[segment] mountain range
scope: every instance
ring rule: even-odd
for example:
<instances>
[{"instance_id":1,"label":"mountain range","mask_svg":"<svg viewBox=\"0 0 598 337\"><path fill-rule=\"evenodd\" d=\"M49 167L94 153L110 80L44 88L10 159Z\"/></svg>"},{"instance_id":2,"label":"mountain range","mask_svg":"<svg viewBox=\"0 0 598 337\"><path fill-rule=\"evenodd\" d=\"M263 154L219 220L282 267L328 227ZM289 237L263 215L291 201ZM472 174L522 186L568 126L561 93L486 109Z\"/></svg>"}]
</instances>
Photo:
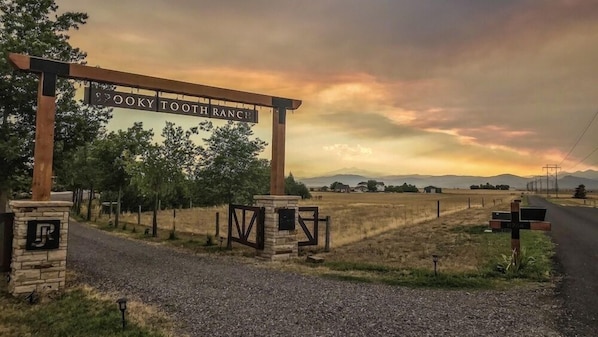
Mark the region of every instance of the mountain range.
<instances>
[{"instance_id":1,"label":"mountain range","mask_svg":"<svg viewBox=\"0 0 598 337\"><path fill-rule=\"evenodd\" d=\"M414 174L412 175L380 175L370 172L352 168L348 169L342 169L322 176L307 178L295 178L309 187L317 187L328 186L337 181L350 186L355 186L359 183L369 180L383 181L386 185L401 185L405 183L421 188L428 186L433 186L447 188L469 189L471 185L478 185L488 183L492 185L508 185L512 188L521 189L526 189L527 183L537 179L538 189L545 189L546 185L546 177L537 176L533 178L529 177L525 177L509 174L504 174L493 176L475 176L443 175L439 176ZM585 185L587 190L598 190L598 171L588 170L570 173L564 172L560 172L558 182L559 189L573 189L581 184ZM549 178L550 189L554 189L554 175ZM359 174L349 173L341 173L350 171L359 172Z\"/></svg>"}]
</instances>

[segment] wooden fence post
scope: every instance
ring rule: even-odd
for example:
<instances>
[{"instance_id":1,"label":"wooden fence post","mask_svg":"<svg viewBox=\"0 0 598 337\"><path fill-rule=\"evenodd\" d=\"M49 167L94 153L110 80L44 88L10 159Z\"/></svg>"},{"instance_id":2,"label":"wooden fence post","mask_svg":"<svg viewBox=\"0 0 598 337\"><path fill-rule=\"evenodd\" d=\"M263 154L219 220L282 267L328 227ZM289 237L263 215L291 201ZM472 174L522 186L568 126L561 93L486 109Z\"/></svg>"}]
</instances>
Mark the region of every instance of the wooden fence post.
<instances>
[{"instance_id":1,"label":"wooden fence post","mask_svg":"<svg viewBox=\"0 0 598 337\"><path fill-rule=\"evenodd\" d=\"M468 197L468 209L472 208L471 207L471 199L472 198Z\"/></svg>"},{"instance_id":2,"label":"wooden fence post","mask_svg":"<svg viewBox=\"0 0 598 337\"><path fill-rule=\"evenodd\" d=\"M232 235L232 221L231 221L234 210L233 209L229 204L228 220L227 241L227 249L232 249L232 239L231 241Z\"/></svg>"},{"instance_id":3,"label":"wooden fence post","mask_svg":"<svg viewBox=\"0 0 598 337\"><path fill-rule=\"evenodd\" d=\"M485 204L483 196L482 199L482 208L485 207Z\"/></svg>"},{"instance_id":4,"label":"wooden fence post","mask_svg":"<svg viewBox=\"0 0 598 337\"><path fill-rule=\"evenodd\" d=\"M325 237L325 246L324 250L325 252L329 252L330 250L330 233L331 221L331 217L326 215Z\"/></svg>"},{"instance_id":5,"label":"wooden fence post","mask_svg":"<svg viewBox=\"0 0 598 337\"><path fill-rule=\"evenodd\" d=\"M216 212L216 216L215 233L215 237L218 238L219 238L220 234L219 233L219 212Z\"/></svg>"},{"instance_id":6,"label":"wooden fence post","mask_svg":"<svg viewBox=\"0 0 598 337\"><path fill-rule=\"evenodd\" d=\"M437 200L437 218L441 217L440 216L440 200Z\"/></svg>"},{"instance_id":7,"label":"wooden fence post","mask_svg":"<svg viewBox=\"0 0 598 337\"><path fill-rule=\"evenodd\" d=\"M138 225L140 225L141 209L141 205L138 205L137 224Z\"/></svg>"}]
</instances>

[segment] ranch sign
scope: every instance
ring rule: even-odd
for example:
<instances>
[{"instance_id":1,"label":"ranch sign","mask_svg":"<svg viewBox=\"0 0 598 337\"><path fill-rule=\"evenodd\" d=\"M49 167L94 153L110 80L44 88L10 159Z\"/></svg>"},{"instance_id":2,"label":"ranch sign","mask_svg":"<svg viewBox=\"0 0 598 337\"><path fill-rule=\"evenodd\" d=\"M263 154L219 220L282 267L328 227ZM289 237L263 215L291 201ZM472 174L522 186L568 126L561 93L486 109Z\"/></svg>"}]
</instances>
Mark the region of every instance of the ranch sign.
<instances>
[{"instance_id":1,"label":"ranch sign","mask_svg":"<svg viewBox=\"0 0 598 337\"><path fill-rule=\"evenodd\" d=\"M230 120L242 122L258 123L258 112L255 108L251 109L211 104L211 101L208 103L160 97L157 93L155 96L130 93L101 89L90 87L86 87L84 100L86 104L94 105L142 110L185 115Z\"/></svg>"}]
</instances>

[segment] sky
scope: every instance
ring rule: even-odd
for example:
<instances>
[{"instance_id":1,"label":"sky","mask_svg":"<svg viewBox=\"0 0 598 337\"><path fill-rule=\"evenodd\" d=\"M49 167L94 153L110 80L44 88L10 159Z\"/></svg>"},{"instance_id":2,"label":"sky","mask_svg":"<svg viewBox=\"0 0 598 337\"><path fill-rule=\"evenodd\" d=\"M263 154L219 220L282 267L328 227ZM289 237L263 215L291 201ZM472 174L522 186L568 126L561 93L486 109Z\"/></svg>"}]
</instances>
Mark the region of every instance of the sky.
<instances>
[{"instance_id":1,"label":"sky","mask_svg":"<svg viewBox=\"0 0 598 337\"><path fill-rule=\"evenodd\" d=\"M70 32L71 44L87 52L88 65L176 80L302 100L302 107L288 114L286 129L286 173L291 172L297 177L312 177L336 172L387 175L420 174L494 175L508 173L524 176L545 175L544 165L559 165L563 171L598 170L598 28L598 2L591 0L514 0L492 1L468 0L435 1L429 0L320 0L316 1L268 0L57 0L60 10L86 12L90 19L78 30ZM167 120L187 128L201 122L201 118L116 108L108 129L126 129L139 120L159 134ZM254 126L255 135L271 144L271 108L260 108L260 122ZM263 156L270 158L269 146Z\"/></svg>"}]
</instances>

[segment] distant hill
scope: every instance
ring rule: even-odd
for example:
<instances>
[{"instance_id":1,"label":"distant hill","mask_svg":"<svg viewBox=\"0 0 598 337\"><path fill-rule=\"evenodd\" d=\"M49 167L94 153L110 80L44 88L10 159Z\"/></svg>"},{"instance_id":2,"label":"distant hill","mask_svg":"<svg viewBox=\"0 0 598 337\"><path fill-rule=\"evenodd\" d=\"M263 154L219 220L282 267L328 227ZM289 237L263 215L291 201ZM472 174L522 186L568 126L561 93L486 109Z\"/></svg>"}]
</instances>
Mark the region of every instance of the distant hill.
<instances>
[{"instance_id":1,"label":"distant hill","mask_svg":"<svg viewBox=\"0 0 598 337\"><path fill-rule=\"evenodd\" d=\"M588 170L584 171L579 171L570 173L566 172L562 172L558 174L564 177L568 175L576 177L589 179L594 180L598 180L598 171L591 170Z\"/></svg>"},{"instance_id":2,"label":"distant hill","mask_svg":"<svg viewBox=\"0 0 598 337\"><path fill-rule=\"evenodd\" d=\"M559 178L558 182L559 186L559 189L573 189L577 187L582 184L585 185L586 190L598 190L598 180L590 179L571 175L567 175L562 178Z\"/></svg>"},{"instance_id":3,"label":"distant hill","mask_svg":"<svg viewBox=\"0 0 598 337\"><path fill-rule=\"evenodd\" d=\"M405 183L421 188L432 185L437 187L450 188L469 189L471 185L476 185L488 183L494 185L508 185L512 188L521 189L525 189L527 184L532 179L509 174L503 174L495 176L469 176L447 175L440 176L424 175L399 175L377 176L369 176L354 174L337 174L308 178L295 178L309 187L317 187L328 186L337 181L354 187L359 183L372 179L383 182L387 185L401 185ZM570 175L564 175L559 181L559 188L564 189L573 189L583 183L589 191L598 189L598 179L593 179ZM596 171L587 172L586 175L592 176Z\"/></svg>"}]
</instances>

